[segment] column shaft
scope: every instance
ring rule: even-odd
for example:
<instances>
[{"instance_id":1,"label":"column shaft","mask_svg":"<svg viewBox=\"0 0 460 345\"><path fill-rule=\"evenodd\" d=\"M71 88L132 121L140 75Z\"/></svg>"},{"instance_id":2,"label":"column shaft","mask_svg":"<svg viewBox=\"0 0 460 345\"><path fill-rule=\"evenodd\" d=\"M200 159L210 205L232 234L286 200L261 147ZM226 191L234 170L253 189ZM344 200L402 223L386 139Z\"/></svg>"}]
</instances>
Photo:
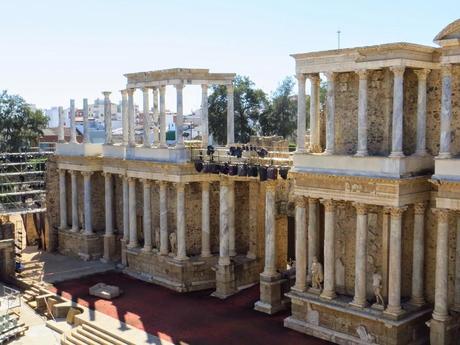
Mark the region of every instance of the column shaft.
<instances>
[{"instance_id":1,"label":"column shaft","mask_svg":"<svg viewBox=\"0 0 460 345\"><path fill-rule=\"evenodd\" d=\"M416 139L417 137L416 146L416 154L421 156L426 155L426 106L427 84L427 76L430 71L429 69L423 69L419 70L414 70L414 71L418 78L418 87L417 110L417 128Z\"/></svg>"},{"instance_id":2,"label":"column shaft","mask_svg":"<svg viewBox=\"0 0 460 345\"><path fill-rule=\"evenodd\" d=\"M128 243L129 237L129 193L128 178L124 175L122 179L123 199L123 239L124 239L126 243Z\"/></svg>"},{"instance_id":3,"label":"column shaft","mask_svg":"<svg viewBox=\"0 0 460 345\"><path fill-rule=\"evenodd\" d=\"M235 230L235 182L230 179L228 187L228 221L229 243L229 256L236 256L236 248L235 235L236 237Z\"/></svg>"},{"instance_id":4,"label":"column shaft","mask_svg":"<svg viewBox=\"0 0 460 345\"><path fill-rule=\"evenodd\" d=\"M355 262L355 293L354 298L351 304L361 308L365 307L367 303L366 298L366 274L367 252L367 239L368 223L367 206L363 204L355 204L357 215L356 235Z\"/></svg>"},{"instance_id":5,"label":"column shaft","mask_svg":"<svg viewBox=\"0 0 460 345\"><path fill-rule=\"evenodd\" d=\"M64 126L65 128L65 122L64 111L62 106L58 107L59 124L58 133L58 142L60 143L64 143L65 141L65 132Z\"/></svg>"},{"instance_id":6,"label":"column shaft","mask_svg":"<svg viewBox=\"0 0 460 345\"><path fill-rule=\"evenodd\" d=\"M67 229L67 209L66 188L66 171L62 169L59 169L59 180L60 212L60 229L63 230Z\"/></svg>"},{"instance_id":7,"label":"column shaft","mask_svg":"<svg viewBox=\"0 0 460 345\"><path fill-rule=\"evenodd\" d=\"M335 288L335 240L334 236L335 230L335 206L332 200L323 200L325 220L324 224L325 228L324 237L324 288L321 297L327 299L332 299L336 297Z\"/></svg>"},{"instance_id":8,"label":"column shaft","mask_svg":"<svg viewBox=\"0 0 460 345\"><path fill-rule=\"evenodd\" d=\"M449 318L448 305L448 263L449 259L448 254L448 217L449 211L445 209L437 209L438 221L436 252L436 261L435 284L435 298L433 315L433 319L440 321L445 321Z\"/></svg>"},{"instance_id":9,"label":"column shaft","mask_svg":"<svg viewBox=\"0 0 460 345\"><path fill-rule=\"evenodd\" d=\"M358 147L357 151L356 156L368 156L367 139L368 139L367 110L367 70L361 70L357 72L359 76L359 88L358 111Z\"/></svg>"},{"instance_id":10,"label":"column shaft","mask_svg":"<svg viewBox=\"0 0 460 345\"><path fill-rule=\"evenodd\" d=\"M149 90L148 88L144 88L142 89L143 93L143 130L144 128L143 145L145 147L151 147L152 140L151 135L151 118L150 114L149 97Z\"/></svg>"},{"instance_id":11,"label":"column shaft","mask_svg":"<svg viewBox=\"0 0 460 345\"><path fill-rule=\"evenodd\" d=\"M451 126L452 118L452 67L450 64L446 64L441 67L442 83L441 113L440 138L440 143L439 158L451 158L451 134L452 130Z\"/></svg>"},{"instance_id":12,"label":"column shaft","mask_svg":"<svg viewBox=\"0 0 460 345\"><path fill-rule=\"evenodd\" d=\"M135 132L136 120L135 116L134 99L133 95L135 90L136 89L128 89L128 128L129 126L128 145L131 146L135 146L136 143L135 138Z\"/></svg>"},{"instance_id":13,"label":"column shaft","mask_svg":"<svg viewBox=\"0 0 460 345\"><path fill-rule=\"evenodd\" d=\"M91 178L92 172L88 172L84 171L86 172L82 172L84 180L84 216L85 234L90 235L93 233L92 226L92 212L91 189Z\"/></svg>"},{"instance_id":14,"label":"column shaft","mask_svg":"<svg viewBox=\"0 0 460 345\"><path fill-rule=\"evenodd\" d=\"M76 134L76 128L75 109L75 102L72 98L70 101L70 143L77 143Z\"/></svg>"},{"instance_id":15,"label":"column shaft","mask_svg":"<svg viewBox=\"0 0 460 345\"><path fill-rule=\"evenodd\" d=\"M158 98L158 88L154 86L153 91L153 119L154 133L153 140L154 144L158 144L160 140L159 135L159 119Z\"/></svg>"},{"instance_id":16,"label":"column shaft","mask_svg":"<svg viewBox=\"0 0 460 345\"><path fill-rule=\"evenodd\" d=\"M297 115L297 152L305 152L305 143L306 121L306 104L305 83L306 79L304 74L297 74L298 87L297 108L298 108Z\"/></svg>"},{"instance_id":17,"label":"column shaft","mask_svg":"<svg viewBox=\"0 0 460 345\"><path fill-rule=\"evenodd\" d=\"M326 123L326 147L325 154L335 154L335 81L336 73L329 72L326 73L327 81L327 95L326 100L327 106L326 111L327 109L326 116L327 114Z\"/></svg>"},{"instance_id":18,"label":"column shaft","mask_svg":"<svg viewBox=\"0 0 460 345\"><path fill-rule=\"evenodd\" d=\"M113 235L113 196L112 175L109 173L104 173L105 185L105 236L109 236Z\"/></svg>"},{"instance_id":19,"label":"column shaft","mask_svg":"<svg viewBox=\"0 0 460 345\"><path fill-rule=\"evenodd\" d=\"M134 248L138 246L137 227L137 223L136 200L136 179L132 177L128 177L129 197L129 241L128 248Z\"/></svg>"},{"instance_id":20,"label":"column shaft","mask_svg":"<svg viewBox=\"0 0 460 345\"><path fill-rule=\"evenodd\" d=\"M210 183L205 180L202 184L202 228L201 251L201 257L207 257L211 256L210 245L210 195L209 193Z\"/></svg>"},{"instance_id":21,"label":"column shaft","mask_svg":"<svg viewBox=\"0 0 460 345\"><path fill-rule=\"evenodd\" d=\"M308 274L310 277L313 261L313 257L318 257L319 247L319 237L318 208L319 203L318 199L310 198L308 200L308 229L307 233L308 239Z\"/></svg>"},{"instance_id":22,"label":"column shaft","mask_svg":"<svg viewBox=\"0 0 460 345\"><path fill-rule=\"evenodd\" d=\"M266 186L265 205L265 265L263 275L268 276L274 276L277 274L276 269L276 235L275 212L275 190L276 186L275 182L268 182Z\"/></svg>"},{"instance_id":23,"label":"column shaft","mask_svg":"<svg viewBox=\"0 0 460 345\"><path fill-rule=\"evenodd\" d=\"M182 84L177 84L179 85L175 85L176 89L176 99L177 103L176 116L176 148L184 148L184 141L183 132L184 128L183 105L183 89L184 85Z\"/></svg>"},{"instance_id":24,"label":"column shaft","mask_svg":"<svg viewBox=\"0 0 460 345\"><path fill-rule=\"evenodd\" d=\"M207 84L203 84L201 85L202 89L201 110L201 116L202 138L202 147L204 148L208 146L209 142L208 118L208 86Z\"/></svg>"},{"instance_id":25,"label":"column shaft","mask_svg":"<svg viewBox=\"0 0 460 345\"><path fill-rule=\"evenodd\" d=\"M112 128L111 107L111 102L109 97L111 93L106 91L107 92L103 92L104 98L104 112L105 134L105 144L110 146L113 142L112 137Z\"/></svg>"},{"instance_id":26,"label":"column shaft","mask_svg":"<svg viewBox=\"0 0 460 345\"><path fill-rule=\"evenodd\" d=\"M167 147L166 140L166 116L165 101L165 97L166 87L164 86L160 86L160 146L161 148L165 148Z\"/></svg>"},{"instance_id":27,"label":"column shaft","mask_svg":"<svg viewBox=\"0 0 460 345\"><path fill-rule=\"evenodd\" d=\"M72 221L72 231L76 233L79 229L78 208L78 194L77 189L78 191L77 178L77 172L72 170L70 171L71 177L71 199Z\"/></svg>"},{"instance_id":28,"label":"column shaft","mask_svg":"<svg viewBox=\"0 0 460 345\"><path fill-rule=\"evenodd\" d=\"M228 195L228 180L222 179L220 182L220 189L219 200L220 204L219 211L219 257L218 265L230 265L229 246L229 238L228 215L229 208Z\"/></svg>"},{"instance_id":29,"label":"column shaft","mask_svg":"<svg viewBox=\"0 0 460 345\"><path fill-rule=\"evenodd\" d=\"M151 185L149 180L143 180L143 224L144 244L143 251L152 251L152 240L151 217Z\"/></svg>"},{"instance_id":30,"label":"column shaft","mask_svg":"<svg viewBox=\"0 0 460 345\"><path fill-rule=\"evenodd\" d=\"M454 289L455 293L454 298L454 308L458 311L460 312L460 217L458 214L456 217L456 249L455 270L455 282Z\"/></svg>"},{"instance_id":31,"label":"column shaft","mask_svg":"<svg viewBox=\"0 0 460 345\"><path fill-rule=\"evenodd\" d=\"M425 203L416 203L414 209L414 218L413 241L413 257L412 280L412 290L411 303L415 305L422 305L425 303L423 295L424 289L424 281L423 277L424 269L424 227Z\"/></svg>"},{"instance_id":32,"label":"column shaft","mask_svg":"<svg viewBox=\"0 0 460 345\"><path fill-rule=\"evenodd\" d=\"M160 181L159 188L159 199L160 205L159 209L160 213L160 255L168 255L168 239L167 216L167 185L165 181Z\"/></svg>"},{"instance_id":33,"label":"column shaft","mask_svg":"<svg viewBox=\"0 0 460 345\"><path fill-rule=\"evenodd\" d=\"M389 69L394 73L393 92L393 103L392 126L392 151L389 157L403 157L403 108L404 96L403 83L405 67L393 67Z\"/></svg>"},{"instance_id":34,"label":"column shaft","mask_svg":"<svg viewBox=\"0 0 460 345\"><path fill-rule=\"evenodd\" d=\"M298 196L296 200L295 226L296 228L295 252L296 264L296 279L294 288L299 291L305 291L307 286L306 282L307 272L307 242L306 219L306 211L305 198L302 196Z\"/></svg>"},{"instance_id":35,"label":"column shaft","mask_svg":"<svg viewBox=\"0 0 460 345\"><path fill-rule=\"evenodd\" d=\"M319 122L320 106L319 102L320 82L320 78L318 74L308 75L311 83L310 110L310 152L320 152L321 149L319 133Z\"/></svg>"},{"instance_id":36,"label":"column shaft","mask_svg":"<svg viewBox=\"0 0 460 345\"><path fill-rule=\"evenodd\" d=\"M129 127L128 106L128 91L126 90L121 90L122 100L122 135L123 145L128 145L129 141Z\"/></svg>"},{"instance_id":37,"label":"column shaft","mask_svg":"<svg viewBox=\"0 0 460 345\"><path fill-rule=\"evenodd\" d=\"M177 233L177 254L176 259L181 260L185 260L188 258L186 252L186 230L185 207L185 187L184 183L177 183L176 187L177 189Z\"/></svg>"},{"instance_id":38,"label":"column shaft","mask_svg":"<svg viewBox=\"0 0 460 345\"><path fill-rule=\"evenodd\" d=\"M227 85L227 145L231 145L235 142L234 123L234 91L233 84L229 84L231 85Z\"/></svg>"},{"instance_id":39,"label":"column shaft","mask_svg":"<svg viewBox=\"0 0 460 345\"><path fill-rule=\"evenodd\" d=\"M83 100L83 132L84 130L83 137L83 141L84 143L88 143L90 142L89 131L89 111L88 100L89 99L85 98Z\"/></svg>"}]
</instances>

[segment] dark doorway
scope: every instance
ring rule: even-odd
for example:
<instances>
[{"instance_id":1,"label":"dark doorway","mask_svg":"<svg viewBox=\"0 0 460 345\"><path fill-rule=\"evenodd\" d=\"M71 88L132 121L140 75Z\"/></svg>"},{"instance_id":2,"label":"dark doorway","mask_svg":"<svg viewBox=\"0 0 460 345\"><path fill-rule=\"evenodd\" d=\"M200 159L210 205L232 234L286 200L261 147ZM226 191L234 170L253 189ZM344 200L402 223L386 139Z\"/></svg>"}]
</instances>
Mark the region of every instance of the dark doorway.
<instances>
[{"instance_id":1,"label":"dark doorway","mask_svg":"<svg viewBox=\"0 0 460 345\"><path fill-rule=\"evenodd\" d=\"M288 217L288 242L287 255L287 259L288 263L291 260L295 260L295 218L293 217Z\"/></svg>"}]
</instances>

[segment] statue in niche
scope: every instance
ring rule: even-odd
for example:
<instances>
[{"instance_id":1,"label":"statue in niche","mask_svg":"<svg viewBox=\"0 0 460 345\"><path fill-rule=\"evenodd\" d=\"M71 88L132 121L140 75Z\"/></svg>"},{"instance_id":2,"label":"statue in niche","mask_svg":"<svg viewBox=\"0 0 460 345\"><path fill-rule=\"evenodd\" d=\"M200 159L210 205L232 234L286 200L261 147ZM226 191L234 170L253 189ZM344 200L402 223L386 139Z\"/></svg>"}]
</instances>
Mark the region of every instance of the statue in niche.
<instances>
[{"instance_id":1,"label":"statue in niche","mask_svg":"<svg viewBox=\"0 0 460 345\"><path fill-rule=\"evenodd\" d=\"M155 227L154 232L154 240L155 246L158 250L160 247L160 229L159 227Z\"/></svg>"},{"instance_id":2,"label":"statue in niche","mask_svg":"<svg viewBox=\"0 0 460 345\"><path fill-rule=\"evenodd\" d=\"M311 269L312 279L312 288L316 289L321 290L322 284L324 278L323 271L323 267L321 263L319 263L318 258L314 255Z\"/></svg>"},{"instance_id":3,"label":"statue in niche","mask_svg":"<svg viewBox=\"0 0 460 345\"><path fill-rule=\"evenodd\" d=\"M176 245L177 241L177 237L175 232L171 232L173 233L170 233L169 238L171 253L173 253L175 255L177 251L177 247Z\"/></svg>"},{"instance_id":4,"label":"statue in niche","mask_svg":"<svg viewBox=\"0 0 460 345\"><path fill-rule=\"evenodd\" d=\"M372 282L373 280L373 285L372 283L374 293L376 300L375 306L379 306L384 307L384 300L381 293L382 289L382 276L379 272L374 272Z\"/></svg>"}]
</instances>

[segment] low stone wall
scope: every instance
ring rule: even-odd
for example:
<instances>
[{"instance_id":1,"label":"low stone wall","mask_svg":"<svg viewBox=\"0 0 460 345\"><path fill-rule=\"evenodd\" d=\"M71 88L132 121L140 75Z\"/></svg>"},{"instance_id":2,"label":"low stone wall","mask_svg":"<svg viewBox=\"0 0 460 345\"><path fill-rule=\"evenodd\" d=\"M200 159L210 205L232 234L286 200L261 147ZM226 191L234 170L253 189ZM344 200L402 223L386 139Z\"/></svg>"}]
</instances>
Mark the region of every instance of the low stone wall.
<instances>
[{"instance_id":1,"label":"low stone wall","mask_svg":"<svg viewBox=\"0 0 460 345\"><path fill-rule=\"evenodd\" d=\"M59 245L58 249L61 254L69 256L76 257L80 258L84 260L89 260L100 259L103 255L103 238L102 234L96 234L88 235L77 232L78 233L71 232L67 230L61 231L61 229L58 233L58 241Z\"/></svg>"}]
</instances>

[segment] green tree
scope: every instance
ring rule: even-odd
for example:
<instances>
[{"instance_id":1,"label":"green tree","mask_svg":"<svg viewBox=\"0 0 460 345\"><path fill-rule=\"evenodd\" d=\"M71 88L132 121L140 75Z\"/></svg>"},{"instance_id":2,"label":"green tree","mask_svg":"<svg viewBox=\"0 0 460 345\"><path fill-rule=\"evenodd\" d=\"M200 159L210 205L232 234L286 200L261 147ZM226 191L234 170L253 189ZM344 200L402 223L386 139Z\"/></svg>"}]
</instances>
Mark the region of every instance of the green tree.
<instances>
[{"instance_id":1,"label":"green tree","mask_svg":"<svg viewBox=\"0 0 460 345\"><path fill-rule=\"evenodd\" d=\"M24 99L17 95L9 95L6 90L0 93L0 152L18 152L24 147L37 146L39 136L43 134L42 130L46 127L48 119L40 110L33 111L26 103Z\"/></svg>"},{"instance_id":2,"label":"green tree","mask_svg":"<svg viewBox=\"0 0 460 345\"><path fill-rule=\"evenodd\" d=\"M234 83L234 112L235 134L235 141L244 143L249 141L250 136L258 133L260 116L268 107L268 101L265 92L260 89L255 88L254 84L248 77L242 76L236 76ZM226 142L227 125L227 94L226 87L221 85L212 86L212 92L208 99L209 107L209 127L210 131L213 135L215 141L222 144Z\"/></svg>"}]
</instances>

